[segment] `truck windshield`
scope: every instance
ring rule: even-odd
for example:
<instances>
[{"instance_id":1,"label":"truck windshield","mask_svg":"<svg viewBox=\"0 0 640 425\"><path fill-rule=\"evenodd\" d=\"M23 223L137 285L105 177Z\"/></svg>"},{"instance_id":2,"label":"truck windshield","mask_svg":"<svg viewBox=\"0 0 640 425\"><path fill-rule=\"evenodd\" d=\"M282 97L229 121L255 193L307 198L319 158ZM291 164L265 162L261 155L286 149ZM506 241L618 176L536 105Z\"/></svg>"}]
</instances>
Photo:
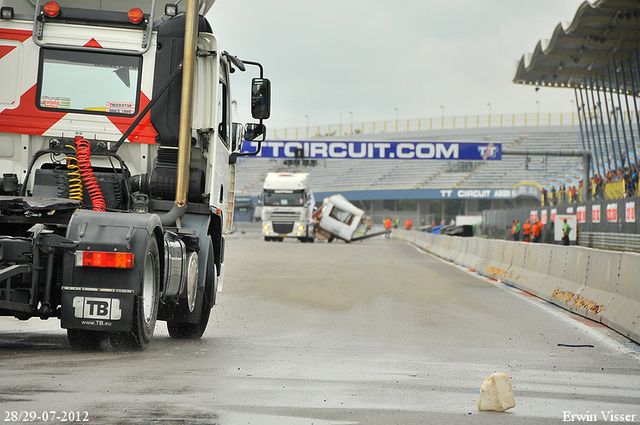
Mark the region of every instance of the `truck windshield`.
<instances>
[{"instance_id":1,"label":"truck windshield","mask_svg":"<svg viewBox=\"0 0 640 425\"><path fill-rule=\"evenodd\" d=\"M38 85L38 107L42 109L64 110L89 113L132 116L136 114L139 94L139 89L141 57L109 53L100 53L42 49Z\"/></svg>"},{"instance_id":2,"label":"truck windshield","mask_svg":"<svg viewBox=\"0 0 640 425\"><path fill-rule=\"evenodd\" d=\"M264 190L264 198L263 200L264 206L304 206L304 190Z\"/></svg>"}]
</instances>

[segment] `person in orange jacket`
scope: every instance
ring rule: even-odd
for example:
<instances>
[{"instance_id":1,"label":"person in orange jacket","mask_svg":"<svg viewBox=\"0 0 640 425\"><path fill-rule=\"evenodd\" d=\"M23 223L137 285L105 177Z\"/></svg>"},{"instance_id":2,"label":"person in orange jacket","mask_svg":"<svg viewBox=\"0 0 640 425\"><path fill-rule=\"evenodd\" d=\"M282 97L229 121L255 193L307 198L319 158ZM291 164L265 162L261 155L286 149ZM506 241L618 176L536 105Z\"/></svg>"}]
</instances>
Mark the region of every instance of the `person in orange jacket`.
<instances>
[{"instance_id":1,"label":"person in orange jacket","mask_svg":"<svg viewBox=\"0 0 640 425\"><path fill-rule=\"evenodd\" d=\"M411 219L409 218L404 222L406 230L411 230L413 224Z\"/></svg>"},{"instance_id":2,"label":"person in orange jacket","mask_svg":"<svg viewBox=\"0 0 640 425\"><path fill-rule=\"evenodd\" d=\"M387 217L384 222L384 226L386 231L385 237L389 238L392 225L392 222L390 218L388 217Z\"/></svg>"},{"instance_id":3,"label":"person in orange jacket","mask_svg":"<svg viewBox=\"0 0 640 425\"><path fill-rule=\"evenodd\" d=\"M541 238L541 232L544 226L544 225L540 220L536 220L536 222L532 225L531 234L533 239L532 240L533 243L537 243L540 242Z\"/></svg>"},{"instance_id":4,"label":"person in orange jacket","mask_svg":"<svg viewBox=\"0 0 640 425\"><path fill-rule=\"evenodd\" d=\"M530 242L531 238L531 230L532 226L529 220L526 220L522 227L523 231L523 242Z\"/></svg>"},{"instance_id":5,"label":"person in orange jacket","mask_svg":"<svg viewBox=\"0 0 640 425\"><path fill-rule=\"evenodd\" d=\"M519 235L521 228L521 227L518 220L517 219L513 221L513 224L511 230L512 237L514 241L518 241L519 239Z\"/></svg>"}]
</instances>

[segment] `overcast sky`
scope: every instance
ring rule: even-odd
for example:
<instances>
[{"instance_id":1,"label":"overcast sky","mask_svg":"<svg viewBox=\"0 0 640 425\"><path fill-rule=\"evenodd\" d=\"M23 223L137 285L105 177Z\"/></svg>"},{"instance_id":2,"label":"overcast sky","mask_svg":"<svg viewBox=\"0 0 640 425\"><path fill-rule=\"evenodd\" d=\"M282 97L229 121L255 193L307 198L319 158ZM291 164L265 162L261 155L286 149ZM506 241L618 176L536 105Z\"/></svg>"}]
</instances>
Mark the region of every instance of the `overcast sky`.
<instances>
[{"instance_id":1,"label":"overcast sky","mask_svg":"<svg viewBox=\"0 0 640 425\"><path fill-rule=\"evenodd\" d=\"M272 85L272 112L267 124L268 129L315 125L384 120L433 117L448 116L477 115L498 114L549 112L572 112L574 94L571 89L543 88L536 93L532 87L513 84L514 63L526 53L532 52L540 38L549 38L560 21L572 21L583 0L323 0L217 0L207 16L221 42L221 49L241 58L261 62ZM241 77L232 86L233 98L240 105L233 121L249 122L249 83Z\"/></svg>"}]
</instances>

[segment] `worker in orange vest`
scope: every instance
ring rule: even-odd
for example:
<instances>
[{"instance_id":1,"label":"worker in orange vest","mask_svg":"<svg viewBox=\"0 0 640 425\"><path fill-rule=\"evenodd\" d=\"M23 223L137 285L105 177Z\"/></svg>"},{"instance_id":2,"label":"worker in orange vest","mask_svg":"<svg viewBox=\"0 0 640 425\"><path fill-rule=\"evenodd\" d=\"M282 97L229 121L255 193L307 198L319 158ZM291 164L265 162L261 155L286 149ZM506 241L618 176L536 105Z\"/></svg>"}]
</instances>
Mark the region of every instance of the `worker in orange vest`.
<instances>
[{"instance_id":1,"label":"worker in orange vest","mask_svg":"<svg viewBox=\"0 0 640 425\"><path fill-rule=\"evenodd\" d=\"M390 233L392 225L392 222L390 218L388 217L387 217L384 222L384 225L386 232L385 236L388 238L390 237Z\"/></svg>"},{"instance_id":2,"label":"worker in orange vest","mask_svg":"<svg viewBox=\"0 0 640 425\"><path fill-rule=\"evenodd\" d=\"M536 220L536 221L532 226L531 232L532 236L532 242L536 243L540 242L541 238L541 232L544 225L540 220Z\"/></svg>"},{"instance_id":3,"label":"worker in orange vest","mask_svg":"<svg viewBox=\"0 0 640 425\"><path fill-rule=\"evenodd\" d=\"M412 228L412 224L413 224L411 219L409 217L405 222L405 226L406 230L411 230Z\"/></svg>"},{"instance_id":4,"label":"worker in orange vest","mask_svg":"<svg viewBox=\"0 0 640 425\"><path fill-rule=\"evenodd\" d=\"M519 239L519 234L521 227L518 220L517 219L513 221L513 224L511 230L512 236L514 241L518 241Z\"/></svg>"},{"instance_id":5,"label":"worker in orange vest","mask_svg":"<svg viewBox=\"0 0 640 425\"><path fill-rule=\"evenodd\" d=\"M526 220L522 227L523 231L523 242L530 242L531 238L531 228L532 228L531 224L529 220Z\"/></svg>"}]
</instances>

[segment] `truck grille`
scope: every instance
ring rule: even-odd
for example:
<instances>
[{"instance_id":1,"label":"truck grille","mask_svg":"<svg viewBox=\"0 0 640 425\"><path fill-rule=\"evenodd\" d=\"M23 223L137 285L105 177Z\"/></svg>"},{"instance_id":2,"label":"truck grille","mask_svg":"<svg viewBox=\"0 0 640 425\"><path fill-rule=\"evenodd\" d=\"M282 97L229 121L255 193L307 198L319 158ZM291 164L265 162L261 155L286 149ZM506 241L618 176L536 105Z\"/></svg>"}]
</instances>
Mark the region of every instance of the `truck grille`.
<instances>
[{"instance_id":1,"label":"truck grille","mask_svg":"<svg viewBox=\"0 0 640 425\"><path fill-rule=\"evenodd\" d=\"M268 219L271 221L299 221L300 219L300 213L298 212L283 212L273 211L275 212L270 212L268 215Z\"/></svg>"},{"instance_id":2,"label":"truck grille","mask_svg":"<svg viewBox=\"0 0 640 425\"><path fill-rule=\"evenodd\" d=\"M294 223L292 222L274 222L273 225L273 229L275 233L282 234L287 234L292 232L293 230Z\"/></svg>"}]
</instances>

